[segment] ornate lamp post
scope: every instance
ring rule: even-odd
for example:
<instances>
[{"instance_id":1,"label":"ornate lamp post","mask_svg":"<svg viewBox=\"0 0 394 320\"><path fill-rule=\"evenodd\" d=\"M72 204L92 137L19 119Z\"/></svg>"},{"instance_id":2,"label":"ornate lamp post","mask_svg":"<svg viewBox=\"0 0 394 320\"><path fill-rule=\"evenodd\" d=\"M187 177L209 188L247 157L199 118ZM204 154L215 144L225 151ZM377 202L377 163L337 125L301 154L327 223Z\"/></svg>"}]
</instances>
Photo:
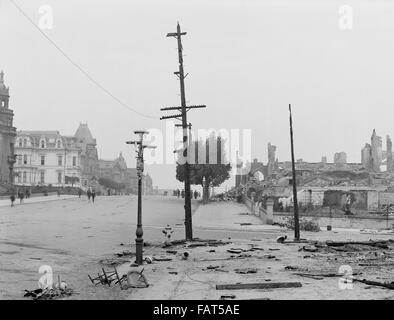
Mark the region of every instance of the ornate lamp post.
<instances>
[{"instance_id":1,"label":"ornate lamp post","mask_svg":"<svg viewBox=\"0 0 394 320\"><path fill-rule=\"evenodd\" d=\"M143 240L142 217L142 180L143 176L144 166L143 152L145 148L150 148L152 149L157 147L153 146L143 145L143 139L144 135L149 133L146 131L135 131L134 133L140 136L140 139L137 141L127 141L126 144L133 144L137 147L138 145L137 152L137 165L138 187L138 206L137 217L136 242L136 259L135 263L139 265L143 264Z\"/></svg>"}]
</instances>

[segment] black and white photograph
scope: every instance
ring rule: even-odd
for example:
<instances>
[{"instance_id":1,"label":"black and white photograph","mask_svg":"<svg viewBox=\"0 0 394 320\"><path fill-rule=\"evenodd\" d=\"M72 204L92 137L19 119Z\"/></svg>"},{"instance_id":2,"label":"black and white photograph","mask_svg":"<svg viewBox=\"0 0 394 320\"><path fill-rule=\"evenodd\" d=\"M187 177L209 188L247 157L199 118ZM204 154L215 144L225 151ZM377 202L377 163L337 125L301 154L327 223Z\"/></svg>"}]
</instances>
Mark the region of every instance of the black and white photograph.
<instances>
[{"instance_id":1,"label":"black and white photograph","mask_svg":"<svg viewBox=\"0 0 394 320\"><path fill-rule=\"evenodd\" d=\"M394 1L381 0L189 0L0 0L0 300L57 300L129 300L154 319L245 317L247 300L259 309L268 301L313 300L394 300L394 47Z\"/></svg>"}]
</instances>

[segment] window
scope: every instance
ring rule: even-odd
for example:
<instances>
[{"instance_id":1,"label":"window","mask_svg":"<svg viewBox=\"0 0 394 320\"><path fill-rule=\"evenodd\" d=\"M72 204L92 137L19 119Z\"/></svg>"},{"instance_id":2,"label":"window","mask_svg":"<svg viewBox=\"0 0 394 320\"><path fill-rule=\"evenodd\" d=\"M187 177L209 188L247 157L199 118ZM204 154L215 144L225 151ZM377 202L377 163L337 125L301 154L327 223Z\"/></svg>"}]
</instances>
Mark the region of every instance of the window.
<instances>
[{"instance_id":1,"label":"window","mask_svg":"<svg viewBox=\"0 0 394 320\"><path fill-rule=\"evenodd\" d=\"M58 166L62 166L62 156L58 156Z\"/></svg>"},{"instance_id":2,"label":"window","mask_svg":"<svg viewBox=\"0 0 394 320\"><path fill-rule=\"evenodd\" d=\"M45 157L43 154L41 157L41 165L45 165Z\"/></svg>"},{"instance_id":3,"label":"window","mask_svg":"<svg viewBox=\"0 0 394 320\"><path fill-rule=\"evenodd\" d=\"M19 139L19 147L22 147L22 139Z\"/></svg>"},{"instance_id":4,"label":"window","mask_svg":"<svg viewBox=\"0 0 394 320\"><path fill-rule=\"evenodd\" d=\"M23 142L23 147L26 147L27 145L27 139L24 139Z\"/></svg>"},{"instance_id":5,"label":"window","mask_svg":"<svg viewBox=\"0 0 394 320\"><path fill-rule=\"evenodd\" d=\"M23 162L26 166L27 162L27 155L25 155L27 154L23 155Z\"/></svg>"},{"instance_id":6,"label":"window","mask_svg":"<svg viewBox=\"0 0 394 320\"><path fill-rule=\"evenodd\" d=\"M21 165L22 163L22 156L20 155L18 155L18 164Z\"/></svg>"},{"instance_id":7,"label":"window","mask_svg":"<svg viewBox=\"0 0 394 320\"><path fill-rule=\"evenodd\" d=\"M23 183L26 183L27 181L27 176L26 172L23 172Z\"/></svg>"},{"instance_id":8,"label":"window","mask_svg":"<svg viewBox=\"0 0 394 320\"><path fill-rule=\"evenodd\" d=\"M73 161L72 159L73 165L74 166L78 165L77 164L77 160L75 156L73 156Z\"/></svg>"},{"instance_id":9,"label":"window","mask_svg":"<svg viewBox=\"0 0 394 320\"><path fill-rule=\"evenodd\" d=\"M61 148L61 142L59 139L57 142L57 148Z\"/></svg>"},{"instance_id":10,"label":"window","mask_svg":"<svg viewBox=\"0 0 394 320\"><path fill-rule=\"evenodd\" d=\"M62 173L60 172L58 172L58 184L61 184L62 182Z\"/></svg>"},{"instance_id":11,"label":"window","mask_svg":"<svg viewBox=\"0 0 394 320\"><path fill-rule=\"evenodd\" d=\"M42 171L40 173L40 181L43 185L45 182L45 173L46 172Z\"/></svg>"},{"instance_id":12,"label":"window","mask_svg":"<svg viewBox=\"0 0 394 320\"><path fill-rule=\"evenodd\" d=\"M40 146L41 148L45 148L45 141L43 140L40 141Z\"/></svg>"},{"instance_id":13,"label":"window","mask_svg":"<svg viewBox=\"0 0 394 320\"><path fill-rule=\"evenodd\" d=\"M18 179L18 183L21 183L21 176L19 172L17 173L18 175L17 174Z\"/></svg>"}]
</instances>

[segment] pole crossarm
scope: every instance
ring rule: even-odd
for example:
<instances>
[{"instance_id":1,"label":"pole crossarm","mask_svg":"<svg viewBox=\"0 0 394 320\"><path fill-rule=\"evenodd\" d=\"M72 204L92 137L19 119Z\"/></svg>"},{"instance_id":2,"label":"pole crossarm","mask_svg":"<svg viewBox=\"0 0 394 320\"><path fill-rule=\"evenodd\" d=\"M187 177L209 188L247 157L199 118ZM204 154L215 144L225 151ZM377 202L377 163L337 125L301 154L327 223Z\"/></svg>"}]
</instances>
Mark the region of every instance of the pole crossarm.
<instances>
[{"instance_id":1,"label":"pole crossarm","mask_svg":"<svg viewBox=\"0 0 394 320\"><path fill-rule=\"evenodd\" d=\"M175 37L182 36L187 34L187 32L176 32L174 33L167 33L167 35L165 36L170 37Z\"/></svg>"},{"instance_id":2,"label":"pole crossarm","mask_svg":"<svg viewBox=\"0 0 394 320\"><path fill-rule=\"evenodd\" d=\"M165 107L160 109L161 111L174 110L182 110L183 107L182 106L179 106L175 107ZM192 105L190 106L186 106L187 109L205 108L206 108L206 105Z\"/></svg>"},{"instance_id":3,"label":"pole crossarm","mask_svg":"<svg viewBox=\"0 0 394 320\"><path fill-rule=\"evenodd\" d=\"M164 116L161 117L160 120L168 119L173 118L181 118L182 116L182 114L177 114L179 115Z\"/></svg>"}]
</instances>

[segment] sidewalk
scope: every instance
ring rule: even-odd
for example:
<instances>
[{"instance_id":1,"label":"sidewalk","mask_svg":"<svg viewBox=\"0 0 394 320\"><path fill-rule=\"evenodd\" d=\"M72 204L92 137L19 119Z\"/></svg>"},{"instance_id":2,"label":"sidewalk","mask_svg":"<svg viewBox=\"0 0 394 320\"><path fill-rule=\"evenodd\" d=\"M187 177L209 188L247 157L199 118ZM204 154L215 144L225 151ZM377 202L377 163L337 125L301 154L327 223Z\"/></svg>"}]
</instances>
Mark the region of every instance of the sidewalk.
<instances>
[{"instance_id":1,"label":"sidewalk","mask_svg":"<svg viewBox=\"0 0 394 320\"><path fill-rule=\"evenodd\" d=\"M50 201L63 200L79 197L76 195L62 195L58 196L56 195L52 195L50 196L46 196L32 197L27 199L23 199L23 203L21 205L19 199L16 199L14 203L15 205L16 206L29 204L34 203L46 202ZM8 199L5 200L0 200L0 207L10 206L12 202Z\"/></svg>"},{"instance_id":2,"label":"sidewalk","mask_svg":"<svg viewBox=\"0 0 394 320\"><path fill-rule=\"evenodd\" d=\"M193 227L207 229L215 229L239 231L279 231L284 229L274 225L263 225L260 218L250 213L250 210L243 204L232 202L216 202L214 203L210 203L206 205L200 205L193 216Z\"/></svg>"},{"instance_id":3,"label":"sidewalk","mask_svg":"<svg viewBox=\"0 0 394 320\"><path fill-rule=\"evenodd\" d=\"M352 290L342 290L339 277L322 277L314 279L297 275L296 270L318 273L329 273L340 274L343 266L350 267L353 272L363 272L362 276L371 280L392 281L390 274L384 267L369 266L363 267L358 264L369 255L368 251L335 252L327 254L305 252L303 243L291 243L281 244L276 242L277 235L270 230L276 230L292 239L293 231L269 225L262 225L259 218L250 214L244 205L232 202L219 202L200 206L193 217L195 228L240 230L264 233L264 238L257 233L253 240L241 239L221 239L225 242L232 241L221 245L213 246L203 240L194 247L195 242L181 244L164 249L158 243L144 249L144 255L153 257L153 263L137 267L130 266L131 258L129 263L120 266L121 270L143 270L149 284L149 288L129 289L128 299L163 299L167 300L188 299L202 300L207 299L219 300L223 296L232 296L236 299L272 299L276 300L289 299L393 299L392 291L373 286L368 286L358 283L353 283L348 287ZM371 238L389 239L391 235L381 235L361 234L352 230L340 230L344 232L327 231L315 232L302 232L302 238L321 241L332 240L367 240ZM231 290L217 290L216 285L220 284L287 282L299 282L302 286L298 288ZM186 260L182 259L183 252L188 252L190 257ZM380 255L385 254L378 250L371 252ZM390 249L385 250L388 260ZM252 225L240 225L243 223L252 223Z\"/></svg>"}]
</instances>

